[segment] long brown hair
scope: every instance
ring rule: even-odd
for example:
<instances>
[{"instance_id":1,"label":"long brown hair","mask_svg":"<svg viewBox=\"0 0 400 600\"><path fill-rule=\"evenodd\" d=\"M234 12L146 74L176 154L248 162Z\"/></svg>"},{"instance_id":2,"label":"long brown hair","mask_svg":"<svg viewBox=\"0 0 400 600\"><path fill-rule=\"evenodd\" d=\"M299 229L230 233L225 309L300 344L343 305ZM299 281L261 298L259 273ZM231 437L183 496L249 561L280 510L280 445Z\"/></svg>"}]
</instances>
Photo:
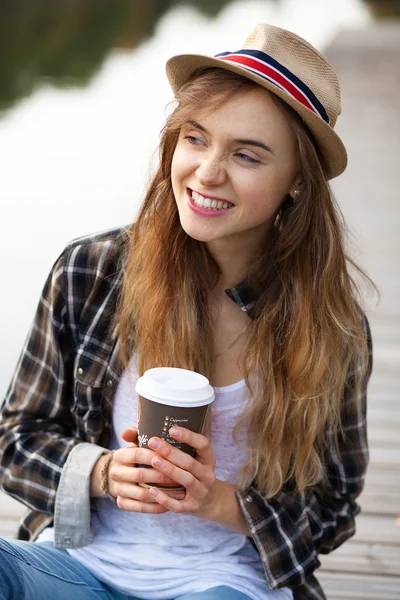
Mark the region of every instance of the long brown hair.
<instances>
[{"instance_id":1,"label":"long brown hair","mask_svg":"<svg viewBox=\"0 0 400 600\"><path fill-rule=\"evenodd\" d=\"M357 291L348 269L349 261L344 252L344 221L331 193L318 152L311 135L295 112L275 96L271 95L277 105L287 116L297 141L298 168L302 179L301 199L294 203L288 196L281 205L279 226L274 229L246 278L255 299L245 352L245 378L250 390L250 400L237 427L246 422L248 426L249 462L243 467L241 484L245 486L255 479L260 490L271 497L290 481L301 494L324 476L323 455L328 438L325 433L332 430L334 442L340 430L341 405L346 385L351 378L355 396L367 371L368 353L362 316L357 299ZM208 304L209 293L218 280L219 270L205 244L189 237L181 227L171 184L171 162L182 124L187 121L194 107L205 107L211 111L240 91L252 89L258 85L229 71L208 69L183 87L177 95L175 109L167 120L161 136L159 165L150 185L138 218L132 228L118 315L122 358L125 366L137 352L139 373L155 366L175 366L194 370L210 377L212 362L211 319Z\"/></svg>"}]
</instances>

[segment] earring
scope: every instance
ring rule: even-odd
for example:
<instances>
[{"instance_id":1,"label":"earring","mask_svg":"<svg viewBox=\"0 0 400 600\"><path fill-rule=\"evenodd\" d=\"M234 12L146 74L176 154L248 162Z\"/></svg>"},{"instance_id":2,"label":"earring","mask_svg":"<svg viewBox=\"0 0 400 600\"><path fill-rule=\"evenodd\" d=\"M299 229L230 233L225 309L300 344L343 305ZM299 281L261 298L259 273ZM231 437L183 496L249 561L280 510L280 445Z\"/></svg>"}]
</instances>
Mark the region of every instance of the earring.
<instances>
[{"instance_id":1,"label":"earring","mask_svg":"<svg viewBox=\"0 0 400 600\"><path fill-rule=\"evenodd\" d=\"M299 189L295 189L293 193L293 195L292 199L295 204L297 202L301 192L300 191Z\"/></svg>"}]
</instances>

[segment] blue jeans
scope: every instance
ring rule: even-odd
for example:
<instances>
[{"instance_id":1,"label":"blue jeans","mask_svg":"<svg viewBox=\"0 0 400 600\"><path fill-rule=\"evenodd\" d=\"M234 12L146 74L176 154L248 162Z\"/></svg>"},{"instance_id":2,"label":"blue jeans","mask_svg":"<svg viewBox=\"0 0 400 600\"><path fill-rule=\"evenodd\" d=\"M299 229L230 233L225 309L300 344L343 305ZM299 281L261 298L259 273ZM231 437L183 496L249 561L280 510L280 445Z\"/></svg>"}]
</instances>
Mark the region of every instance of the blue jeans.
<instances>
[{"instance_id":1,"label":"blue jeans","mask_svg":"<svg viewBox=\"0 0 400 600\"><path fill-rule=\"evenodd\" d=\"M51 599L60 600L97 600L141 600L135 597L120 593L100 582L83 566L63 549L56 549L49 543L35 543L0 539L0 600L47 600ZM184 595L172 600L251 600L248 596L234 589L224 586L220 586L201 592Z\"/></svg>"}]
</instances>

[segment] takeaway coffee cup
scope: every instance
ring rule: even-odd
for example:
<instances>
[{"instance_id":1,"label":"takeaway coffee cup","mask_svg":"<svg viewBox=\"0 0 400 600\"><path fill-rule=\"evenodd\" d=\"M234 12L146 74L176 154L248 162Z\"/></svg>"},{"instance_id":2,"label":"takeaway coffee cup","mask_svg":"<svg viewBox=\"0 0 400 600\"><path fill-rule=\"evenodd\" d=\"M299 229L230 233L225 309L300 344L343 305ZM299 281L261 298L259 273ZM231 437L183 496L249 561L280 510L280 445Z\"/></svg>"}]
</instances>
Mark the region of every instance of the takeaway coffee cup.
<instances>
[{"instance_id":1,"label":"takeaway coffee cup","mask_svg":"<svg viewBox=\"0 0 400 600\"><path fill-rule=\"evenodd\" d=\"M166 440L172 445L193 456L195 455L195 451L191 446L169 437L169 429L175 425L184 427L198 433L202 433L209 406L215 399L214 391L207 378L193 371L177 368L161 367L147 370L138 380L135 389L138 394L138 441L139 447L148 447L148 442L152 436L156 436ZM156 487L170 490L183 488L180 484L161 485L149 483L141 485L145 487ZM148 465L139 465L142 467L153 468Z\"/></svg>"}]
</instances>

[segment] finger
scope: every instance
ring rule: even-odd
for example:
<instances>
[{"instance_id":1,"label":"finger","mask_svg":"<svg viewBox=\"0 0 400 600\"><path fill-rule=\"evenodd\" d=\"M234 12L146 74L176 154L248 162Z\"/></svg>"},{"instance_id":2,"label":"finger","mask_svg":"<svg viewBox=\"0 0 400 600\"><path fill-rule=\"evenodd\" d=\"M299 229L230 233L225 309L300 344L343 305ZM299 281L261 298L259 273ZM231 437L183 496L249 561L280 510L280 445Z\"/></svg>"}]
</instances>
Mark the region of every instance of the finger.
<instances>
[{"instance_id":1,"label":"finger","mask_svg":"<svg viewBox=\"0 0 400 600\"><path fill-rule=\"evenodd\" d=\"M151 459L155 456L155 452L149 449L145 448L141 448L130 446L131 447L126 447L116 450L113 456L113 464L119 464L130 465L134 466L137 464L151 465Z\"/></svg>"},{"instance_id":2,"label":"finger","mask_svg":"<svg viewBox=\"0 0 400 600\"><path fill-rule=\"evenodd\" d=\"M196 459L203 464L211 464L215 465L215 457L213 453L209 439L205 436L194 432L186 428L182 427L174 426L169 431L168 435L172 438L189 445L196 450Z\"/></svg>"},{"instance_id":3,"label":"finger","mask_svg":"<svg viewBox=\"0 0 400 600\"><path fill-rule=\"evenodd\" d=\"M118 465L110 467L109 476L112 481L119 482L125 482L130 484L143 483L157 483L163 485L167 485L175 483L170 478L161 472L157 471L152 468L137 467Z\"/></svg>"},{"instance_id":4,"label":"finger","mask_svg":"<svg viewBox=\"0 0 400 600\"><path fill-rule=\"evenodd\" d=\"M163 493L165 494L169 497L180 501L186 498L186 489L174 490L175 491L164 489L163 488ZM154 500L153 496L151 496L153 500L154 502Z\"/></svg>"},{"instance_id":5,"label":"finger","mask_svg":"<svg viewBox=\"0 0 400 600\"><path fill-rule=\"evenodd\" d=\"M143 487L138 485L134 485L124 482L115 484L115 489L113 495L127 498L143 503L149 502L154 504L155 500L150 492L151 487ZM181 500L185 498L186 492L183 490L165 490L166 495L176 500Z\"/></svg>"},{"instance_id":6,"label":"finger","mask_svg":"<svg viewBox=\"0 0 400 600\"><path fill-rule=\"evenodd\" d=\"M156 455L152 462L153 467L176 482L182 485L187 491L191 495L199 499L203 499L207 494L207 490L213 483L215 478L213 471L203 469L200 473L199 477L197 477L189 470L183 469L164 459ZM198 466L202 469L202 464Z\"/></svg>"},{"instance_id":7,"label":"finger","mask_svg":"<svg viewBox=\"0 0 400 600\"><path fill-rule=\"evenodd\" d=\"M195 501L192 499L188 499L178 500L174 498L170 497L162 490L155 488L151 488L150 491L151 496L153 497L157 504L161 505L165 510L177 513L183 513L187 514L196 513L200 507L200 503Z\"/></svg>"},{"instance_id":8,"label":"finger","mask_svg":"<svg viewBox=\"0 0 400 600\"><path fill-rule=\"evenodd\" d=\"M156 502L151 503L149 502L142 502L125 497L119 496L117 498L117 504L119 508L129 512L135 512L147 514L161 514L167 512L168 509L164 508L163 506Z\"/></svg>"},{"instance_id":9,"label":"finger","mask_svg":"<svg viewBox=\"0 0 400 600\"><path fill-rule=\"evenodd\" d=\"M156 450L157 454L162 458L164 458L170 463L191 474L196 478L200 480L204 477L205 471L205 463L201 463L196 455L196 459L164 440L154 437L149 440L149 446ZM207 465L213 467L215 463L214 455L211 452L210 461ZM151 465L159 470L160 464L157 467L154 462L155 457L152 457ZM186 486L182 481L177 479L177 481L186 487ZM206 470L212 472L213 469L208 469ZM171 476L169 471L165 473ZM206 437L204 439L208 441Z\"/></svg>"},{"instance_id":10,"label":"finger","mask_svg":"<svg viewBox=\"0 0 400 600\"><path fill-rule=\"evenodd\" d=\"M130 427L132 428L125 429L121 434L122 439L127 442L137 442L138 430L136 427Z\"/></svg>"}]
</instances>

